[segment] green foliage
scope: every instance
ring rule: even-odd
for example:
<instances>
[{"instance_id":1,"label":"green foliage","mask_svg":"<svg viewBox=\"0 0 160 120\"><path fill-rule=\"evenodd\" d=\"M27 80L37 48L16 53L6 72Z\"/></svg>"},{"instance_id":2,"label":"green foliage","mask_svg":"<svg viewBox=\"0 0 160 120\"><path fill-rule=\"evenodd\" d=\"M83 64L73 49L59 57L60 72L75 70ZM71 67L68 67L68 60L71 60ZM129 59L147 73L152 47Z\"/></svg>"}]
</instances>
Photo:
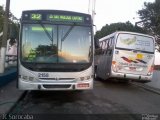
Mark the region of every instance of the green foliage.
<instances>
[{"instance_id":1,"label":"green foliage","mask_svg":"<svg viewBox=\"0 0 160 120\"><path fill-rule=\"evenodd\" d=\"M19 23L15 23L11 21L10 26L9 24L9 28L8 37L12 39L18 39L19 35Z\"/></svg>"},{"instance_id":2,"label":"green foliage","mask_svg":"<svg viewBox=\"0 0 160 120\"><path fill-rule=\"evenodd\" d=\"M157 38L157 40L156 40L159 51L160 51L160 0L155 0L155 2L151 3L150 2L148 3L145 2L144 4L144 8L143 9L138 11L138 13L140 17L140 19L141 19L144 26L144 27L148 32L149 33L156 36Z\"/></svg>"},{"instance_id":3,"label":"green foliage","mask_svg":"<svg viewBox=\"0 0 160 120\"><path fill-rule=\"evenodd\" d=\"M54 54L57 54L57 46L55 45L49 45L51 46L47 45L39 45L36 49L38 57L39 56L44 56L45 55L50 56Z\"/></svg>"},{"instance_id":4,"label":"green foliage","mask_svg":"<svg viewBox=\"0 0 160 120\"><path fill-rule=\"evenodd\" d=\"M4 13L3 6L0 6L0 32L2 32L3 28L3 21Z\"/></svg>"},{"instance_id":5,"label":"green foliage","mask_svg":"<svg viewBox=\"0 0 160 120\"><path fill-rule=\"evenodd\" d=\"M113 23L109 25L107 23L104 27L103 26L101 30L96 32L95 37L95 42L97 42L97 40L105 36L117 31L128 31L133 32L146 33L146 31L141 28L137 26L135 26L128 21L129 22L124 23L118 22L120 23Z\"/></svg>"},{"instance_id":6,"label":"green foliage","mask_svg":"<svg viewBox=\"0 0 160 120\"><path fill-rule=\"evenodd\" d=\"M3 30L3 23L4 15L4 11L2 6L0 6L0 34ZM2 37L0 37L0 46L1 48L2 41Z\"/></svg>"},{"instance_id":7,"label":"green foliage","mask_svg":"<svg viewBox=\"0 0 160 120\"><path fill-rule=\"evenodd\" d=\"M13 18L15 18L13 14L10 12L9 14L9 18L8 33L8 38L13 38L11 39L16 38L17 39L18 38L19 28L19 23L15 23L13 20ZM3 28L4 22L3 23L4 19L4 16L5 12L2 5L1 7L0 5L0 33L3 32ZM2 43L2 37L0 37L0 47Z\"/></svg>"}]
</instances>

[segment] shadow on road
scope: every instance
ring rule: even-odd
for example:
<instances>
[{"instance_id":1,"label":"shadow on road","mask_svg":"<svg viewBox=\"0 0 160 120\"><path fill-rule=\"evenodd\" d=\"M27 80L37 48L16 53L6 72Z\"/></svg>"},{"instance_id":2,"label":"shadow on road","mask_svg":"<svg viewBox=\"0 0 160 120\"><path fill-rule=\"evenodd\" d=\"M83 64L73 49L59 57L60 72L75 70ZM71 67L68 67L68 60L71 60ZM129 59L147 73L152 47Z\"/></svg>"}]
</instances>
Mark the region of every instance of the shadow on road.
<instances>
[{"instance_id":1,"label":"shadow on road","mask_svg":"<svg viewBox=\"0 0 160 120\"><path fill-rule=\"evenodd\" d=\"M53 102L57 101L57 103L64 104L62 103L70 102L74 102L78 100L79 100L81 95L79 94L83 94L84 91L31 91L28 97L34 99L34 101L32 102L39 103L45 101L51 102L55 101Z\"/></svg>"}]
</instances>

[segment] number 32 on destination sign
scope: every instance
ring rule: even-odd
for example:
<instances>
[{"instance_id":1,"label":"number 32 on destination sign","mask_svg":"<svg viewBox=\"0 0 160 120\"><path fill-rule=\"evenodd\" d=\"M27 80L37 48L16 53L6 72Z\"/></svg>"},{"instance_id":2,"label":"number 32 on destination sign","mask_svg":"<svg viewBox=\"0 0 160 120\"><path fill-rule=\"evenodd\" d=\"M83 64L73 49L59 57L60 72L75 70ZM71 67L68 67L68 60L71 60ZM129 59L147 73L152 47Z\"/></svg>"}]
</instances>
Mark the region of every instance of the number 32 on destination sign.
<instances>
[{"instance_id":1,"label":"number 32 on destination sign","mask_svg":"<svg viewBox=\"0 0 160 120\"><path fill-rule=\"evenodd\" d=\"M31 14L31 19L34 20L41 20L41 14Z\"/></svg>"}]
</instances>

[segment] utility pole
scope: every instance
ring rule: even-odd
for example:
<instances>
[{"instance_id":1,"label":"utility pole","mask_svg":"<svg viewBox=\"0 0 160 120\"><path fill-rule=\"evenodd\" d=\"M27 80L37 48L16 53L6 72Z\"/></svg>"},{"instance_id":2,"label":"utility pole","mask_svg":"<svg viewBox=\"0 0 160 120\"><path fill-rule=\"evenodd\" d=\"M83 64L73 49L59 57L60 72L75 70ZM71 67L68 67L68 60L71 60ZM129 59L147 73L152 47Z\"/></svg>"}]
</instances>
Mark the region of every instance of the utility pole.
<instances>
[{"instance_id":1,"label":"utility pole","mask_svg":"<svg viewBox=\"0 0 160 120\"><path fill-rule=\"evenodd\" d=\"M92 18L94 24L94 18L96 13L95 12L96 0L93 0L92 7Z\"/></svg>"},{"instance_id":2,"label":"utility pole","mask_svg":"<svg viewBox=\"0 0 160 120\"><path fill-rule=\"evenodd\" d=\"M6 0L5 14L4 19L3 33L2 42L1 51L1 55L0 59L1 57L0 62L0 73L3 73L5 68L5 57L6 53L7 39L8 27L8 23L9 19L7 18L9 18L9 14L10 0Z\"/></svg>"}]
</instances>

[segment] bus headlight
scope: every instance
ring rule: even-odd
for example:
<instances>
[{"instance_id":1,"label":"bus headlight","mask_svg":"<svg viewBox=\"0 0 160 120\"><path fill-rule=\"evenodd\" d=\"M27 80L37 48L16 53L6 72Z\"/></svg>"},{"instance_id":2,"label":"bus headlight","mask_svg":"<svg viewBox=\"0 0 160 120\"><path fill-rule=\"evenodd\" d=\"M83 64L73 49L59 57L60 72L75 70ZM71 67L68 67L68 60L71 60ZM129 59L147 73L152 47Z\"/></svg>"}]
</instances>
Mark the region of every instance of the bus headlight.
<instances>
[{"instance_id":1,"label":"bus headlight","mask_svg":"<svg viewBox=\"0 0 160 120\"><path fill-rule=\"evenodd\" d=\"M118 71L116 65L112 65L113 71L116 72Z\"/></svg>"},{"instance_id":2,"label":"bus headlight","mask_svg":"<svg viewBox=\"0 0 160 120\"><path fill-rule=\"evenodd\" d=\"M19 75L19 79L20 78L25 81L34 81L36 79L33 77L27 76Z\"/></svg>"},{"instance_id":3,"label":"bus headlight","mask_svg":"<svg viewBox=\"0 0 160 120\"><path fill-rule=\"evenodd\" d=\"M151 72L148 72L147 75L150 76L151 74Z\"/></svg>"},{"instance_id":4,"label":"bus headlight","mask_svg":"<svg viewBox=\"0 0 160 120\"><path fill-rule=\"evenodd\" d=\"M22 76L22 79L27 80L29 78L26 76Z\"/></svg>"},{"instance_id":5,"label":"bus headlight","mask_svg":"<svg viewBox=\"0 0 160 120\"><path fill-rule=\"evenodd\" d=\"M117 66L117 65L116 61L112 61L112 68L114 72L117 72L118 71Z\"/></svg>"},{"instance_id":6,"label":"bus headlight","mask_svg":"<svg viewBox=\"0 0 160 120\"><path fill-rule=\"evenodd\" d=\"M148 76L152 75L152 74L154 70L154 66L150 66L149 71L147 75L150 75Z\"/></svg>"},{"instance_id":7,"label":"bus headlight","mask_svg":"<svg viewBox=\"0 0 160 120\"><path fill-rule=\"evenodd\" d=\"M33 81L34 79L34 77L29 77L29 81Z\"/></svg>"},{"instance_id":8,"label":"bus headlight","mask_svg":"<svg viewBox=\"0 0 160 120\"><path fill-rule=\"evenodd\" d=\"M78 81L81 81L88 80L94 77L90 76L86 76L84 77L77 78Z\"/></svg>"}]
</instances>

